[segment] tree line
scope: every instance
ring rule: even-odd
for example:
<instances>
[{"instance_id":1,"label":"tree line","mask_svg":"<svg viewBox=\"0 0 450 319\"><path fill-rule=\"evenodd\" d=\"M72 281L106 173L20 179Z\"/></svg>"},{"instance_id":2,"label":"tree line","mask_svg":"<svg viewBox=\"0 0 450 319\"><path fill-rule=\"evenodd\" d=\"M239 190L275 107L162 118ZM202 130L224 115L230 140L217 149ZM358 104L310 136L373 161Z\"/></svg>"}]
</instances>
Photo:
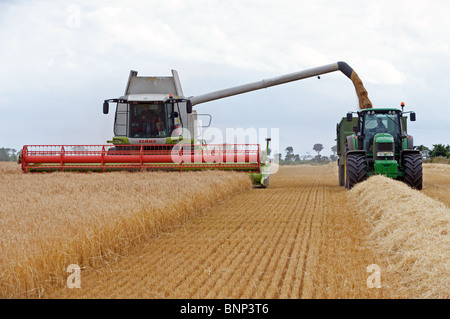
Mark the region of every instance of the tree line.
<instances>
[{"instance_id":1,"label":"tree line","mask_svg":"<svg viewBox=\"0 0 450 319\"><path fill-rule=\"evenodd\" d=\"M4 147L0 148L0 161L6 162L9 161L17 161L18 155L17 150L9 148L2 148Z\"/></svg>"},{"instance_id":2,"label":"tree line","mask_svg":"<svg viewBox=\"0 0 450 319\"><path fill-rule=\"evenodd\" d=\"M324 149L323 144L319 143L314 144L312 149L318 154L314 156L308 153L302 156L294 153L294 150L292 146L286 147L285 152L284 159L283 154L279 153L274 154L274 158L278 159L280 165L285 165L304 164L309 163L326 164L330 162L336 161L338 159L337 152L337 146L335 145L331 147L332 155L328 156L324 156L319 153ZM431 158L445 158L450 159L450 145L437 144L433 144L433 148L429 148L423 145L417 146L416 149L422 152L423 157L426 159ZM269 156L270 154L270 148L269 150Z\"/></svg>"},{"instance_id":3,"label":"tree line","mask_svg":"<svg viewBox=\"0 0 450 319\"><path fill-rule=\"evenodd\" d=\"M440 157L450 158L450 145L438 144L433 144L433 148L431 149L423 145L418 146L417 149L425 154L429 157L433 158Z\"/></svg>"},{"instance_id":4,"label":"tree line","mask_svg":"<svg viewBox=\"0 0 450 319\"><path fill-rule=\"evenodd\" d=\"M296 154L292 146L286 147L285 151L286 153L283 159L283 154L279 153L274 154L274 158L277 159L280 165L286 165L305 164L309 163L326 164L330 162L338 160L337 151L337 147L336 145L331 148L332 155L328 156L321 155L320 152L324 150L323 144L319 143L314 144L312 149L318 154L312 155L308 152L304 155Z\"/></svg>"}]
</instances>

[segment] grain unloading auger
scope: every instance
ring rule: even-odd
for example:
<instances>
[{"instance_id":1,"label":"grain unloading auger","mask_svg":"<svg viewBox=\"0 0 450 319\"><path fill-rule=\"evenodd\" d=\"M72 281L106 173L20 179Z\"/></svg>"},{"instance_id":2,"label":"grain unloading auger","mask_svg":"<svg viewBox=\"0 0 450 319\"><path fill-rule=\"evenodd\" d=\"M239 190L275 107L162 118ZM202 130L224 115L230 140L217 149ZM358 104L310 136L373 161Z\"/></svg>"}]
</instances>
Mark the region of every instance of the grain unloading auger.
<instances>
[{"instance_id":1,"label":"grain unloading auger","mask_svg":"<svg viewBox=\"0 0 450 319\"><path fill-rule=\"evenodd\" d=\"M269 168L266 156L262 156L260 146L256 144L209 144L197 143L197 114L193 107L198 104L290 82L340 70L354 82L361 108L371 108L370 102L359 78L349 65L344 62L335 63L246 84L197 96L185 97L177 72L173 69L170 77L138 76L136 71L131 71L128 80L124 95L118 98L105 100L103 106L104 115L109 112L109 103L116 103L116 108L113 139L106 145L25 145L22 150L20 160L23 172L74 171L94 171L99 172L123 170L159 170L188 171L206 169L212 169L242 171L249 173L255 185L268 186L269 180ZM267 154L270 139L266 139L266 151L262 154Z\"/></svg>"}]
</instances>

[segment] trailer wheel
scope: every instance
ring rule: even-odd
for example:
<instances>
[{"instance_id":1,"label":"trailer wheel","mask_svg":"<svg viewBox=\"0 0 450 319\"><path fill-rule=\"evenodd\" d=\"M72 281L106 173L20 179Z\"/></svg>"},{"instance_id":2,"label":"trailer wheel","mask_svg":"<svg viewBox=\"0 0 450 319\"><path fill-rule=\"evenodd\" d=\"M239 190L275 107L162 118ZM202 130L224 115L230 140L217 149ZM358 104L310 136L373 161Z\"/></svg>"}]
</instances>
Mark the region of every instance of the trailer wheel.
<instances>
[{"instance_id":1,"label":"trailer wheel","mask_svg":"<svg viewBox=\"0 0 450 319\"><path fill-rule=\"evenodd\" d=\"M366 178L367 169L366 156L363 154L347 154L346 159L346 176L345 185L347 189L351 189L354 185L365 180Z\"/></svg>"},{"instance_id":2,"label":"trailer wheel","mask_svg":"<svg viewBox=\"0 0 450 319\"><path fill-rule=\"evenodd\" d=\"M339 165L338 174L339 182L339 186L344 186L345 182L345 169L344 165Z\"/></svg>"},{"instance_id":3,"label":"trailer wheel","mask_svg":"<svg viewBox=\"0 0 450 319\"><path fill-rule=\"evenodd\" d=\"M404 182L413 188L418 189L416 190L421 190L423 185L422 160L421 155L416 153L406 154L403 157L403 161L405 169L405 173Z\"/></svg>"}]
</instances>

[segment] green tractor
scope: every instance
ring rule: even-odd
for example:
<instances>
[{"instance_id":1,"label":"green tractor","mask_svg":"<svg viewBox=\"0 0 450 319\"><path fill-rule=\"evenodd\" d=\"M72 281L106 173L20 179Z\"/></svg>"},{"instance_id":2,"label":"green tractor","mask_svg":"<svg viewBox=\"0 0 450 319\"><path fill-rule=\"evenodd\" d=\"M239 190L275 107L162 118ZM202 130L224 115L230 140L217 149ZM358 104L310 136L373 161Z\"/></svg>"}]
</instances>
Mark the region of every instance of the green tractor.
<instances>
[{"instance_id":1,"label":"green tractor","mask_svg":"<svg viewBox=\"0 0 450 319\"><path fill-rule=\"evenodd\" d=\"M339 174L339 185L350 189L356 184L363 181L368 177L377 174L381 174L391 178L401 180L413 188L422 190L422 157L419 150L414 149L412 136L407 134L407 118L406 113L410 113L410 121L416 121L415 112L403 112L404 103L402 101L401 110L393 108L372 108L364 109L358 112L349 112L337 125L337 147ZM356 113L356 118L352 115Z\"/></svg>"}]
</instances>

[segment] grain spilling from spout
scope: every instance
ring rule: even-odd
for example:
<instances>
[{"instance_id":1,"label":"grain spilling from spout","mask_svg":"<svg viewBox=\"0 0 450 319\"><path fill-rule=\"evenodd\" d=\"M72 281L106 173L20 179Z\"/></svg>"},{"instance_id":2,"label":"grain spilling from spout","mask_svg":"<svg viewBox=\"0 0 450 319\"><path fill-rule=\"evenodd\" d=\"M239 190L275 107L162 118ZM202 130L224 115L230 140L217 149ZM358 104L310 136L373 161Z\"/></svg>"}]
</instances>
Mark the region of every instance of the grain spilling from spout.
<instances>
[{"instance_id":1,"label":"grain spilling from spout","mask_svg":"<svg viewBox=\"0 0 450 319\"><path fill-rule=\"evenodd\" d=\"M363 84L357 73L354 70L351 74L351 81L353 82L358 97L360 110L361 109L367 109L372 108L372 104L368 96L368 93Z\"/></svg>"}]
</instances>

